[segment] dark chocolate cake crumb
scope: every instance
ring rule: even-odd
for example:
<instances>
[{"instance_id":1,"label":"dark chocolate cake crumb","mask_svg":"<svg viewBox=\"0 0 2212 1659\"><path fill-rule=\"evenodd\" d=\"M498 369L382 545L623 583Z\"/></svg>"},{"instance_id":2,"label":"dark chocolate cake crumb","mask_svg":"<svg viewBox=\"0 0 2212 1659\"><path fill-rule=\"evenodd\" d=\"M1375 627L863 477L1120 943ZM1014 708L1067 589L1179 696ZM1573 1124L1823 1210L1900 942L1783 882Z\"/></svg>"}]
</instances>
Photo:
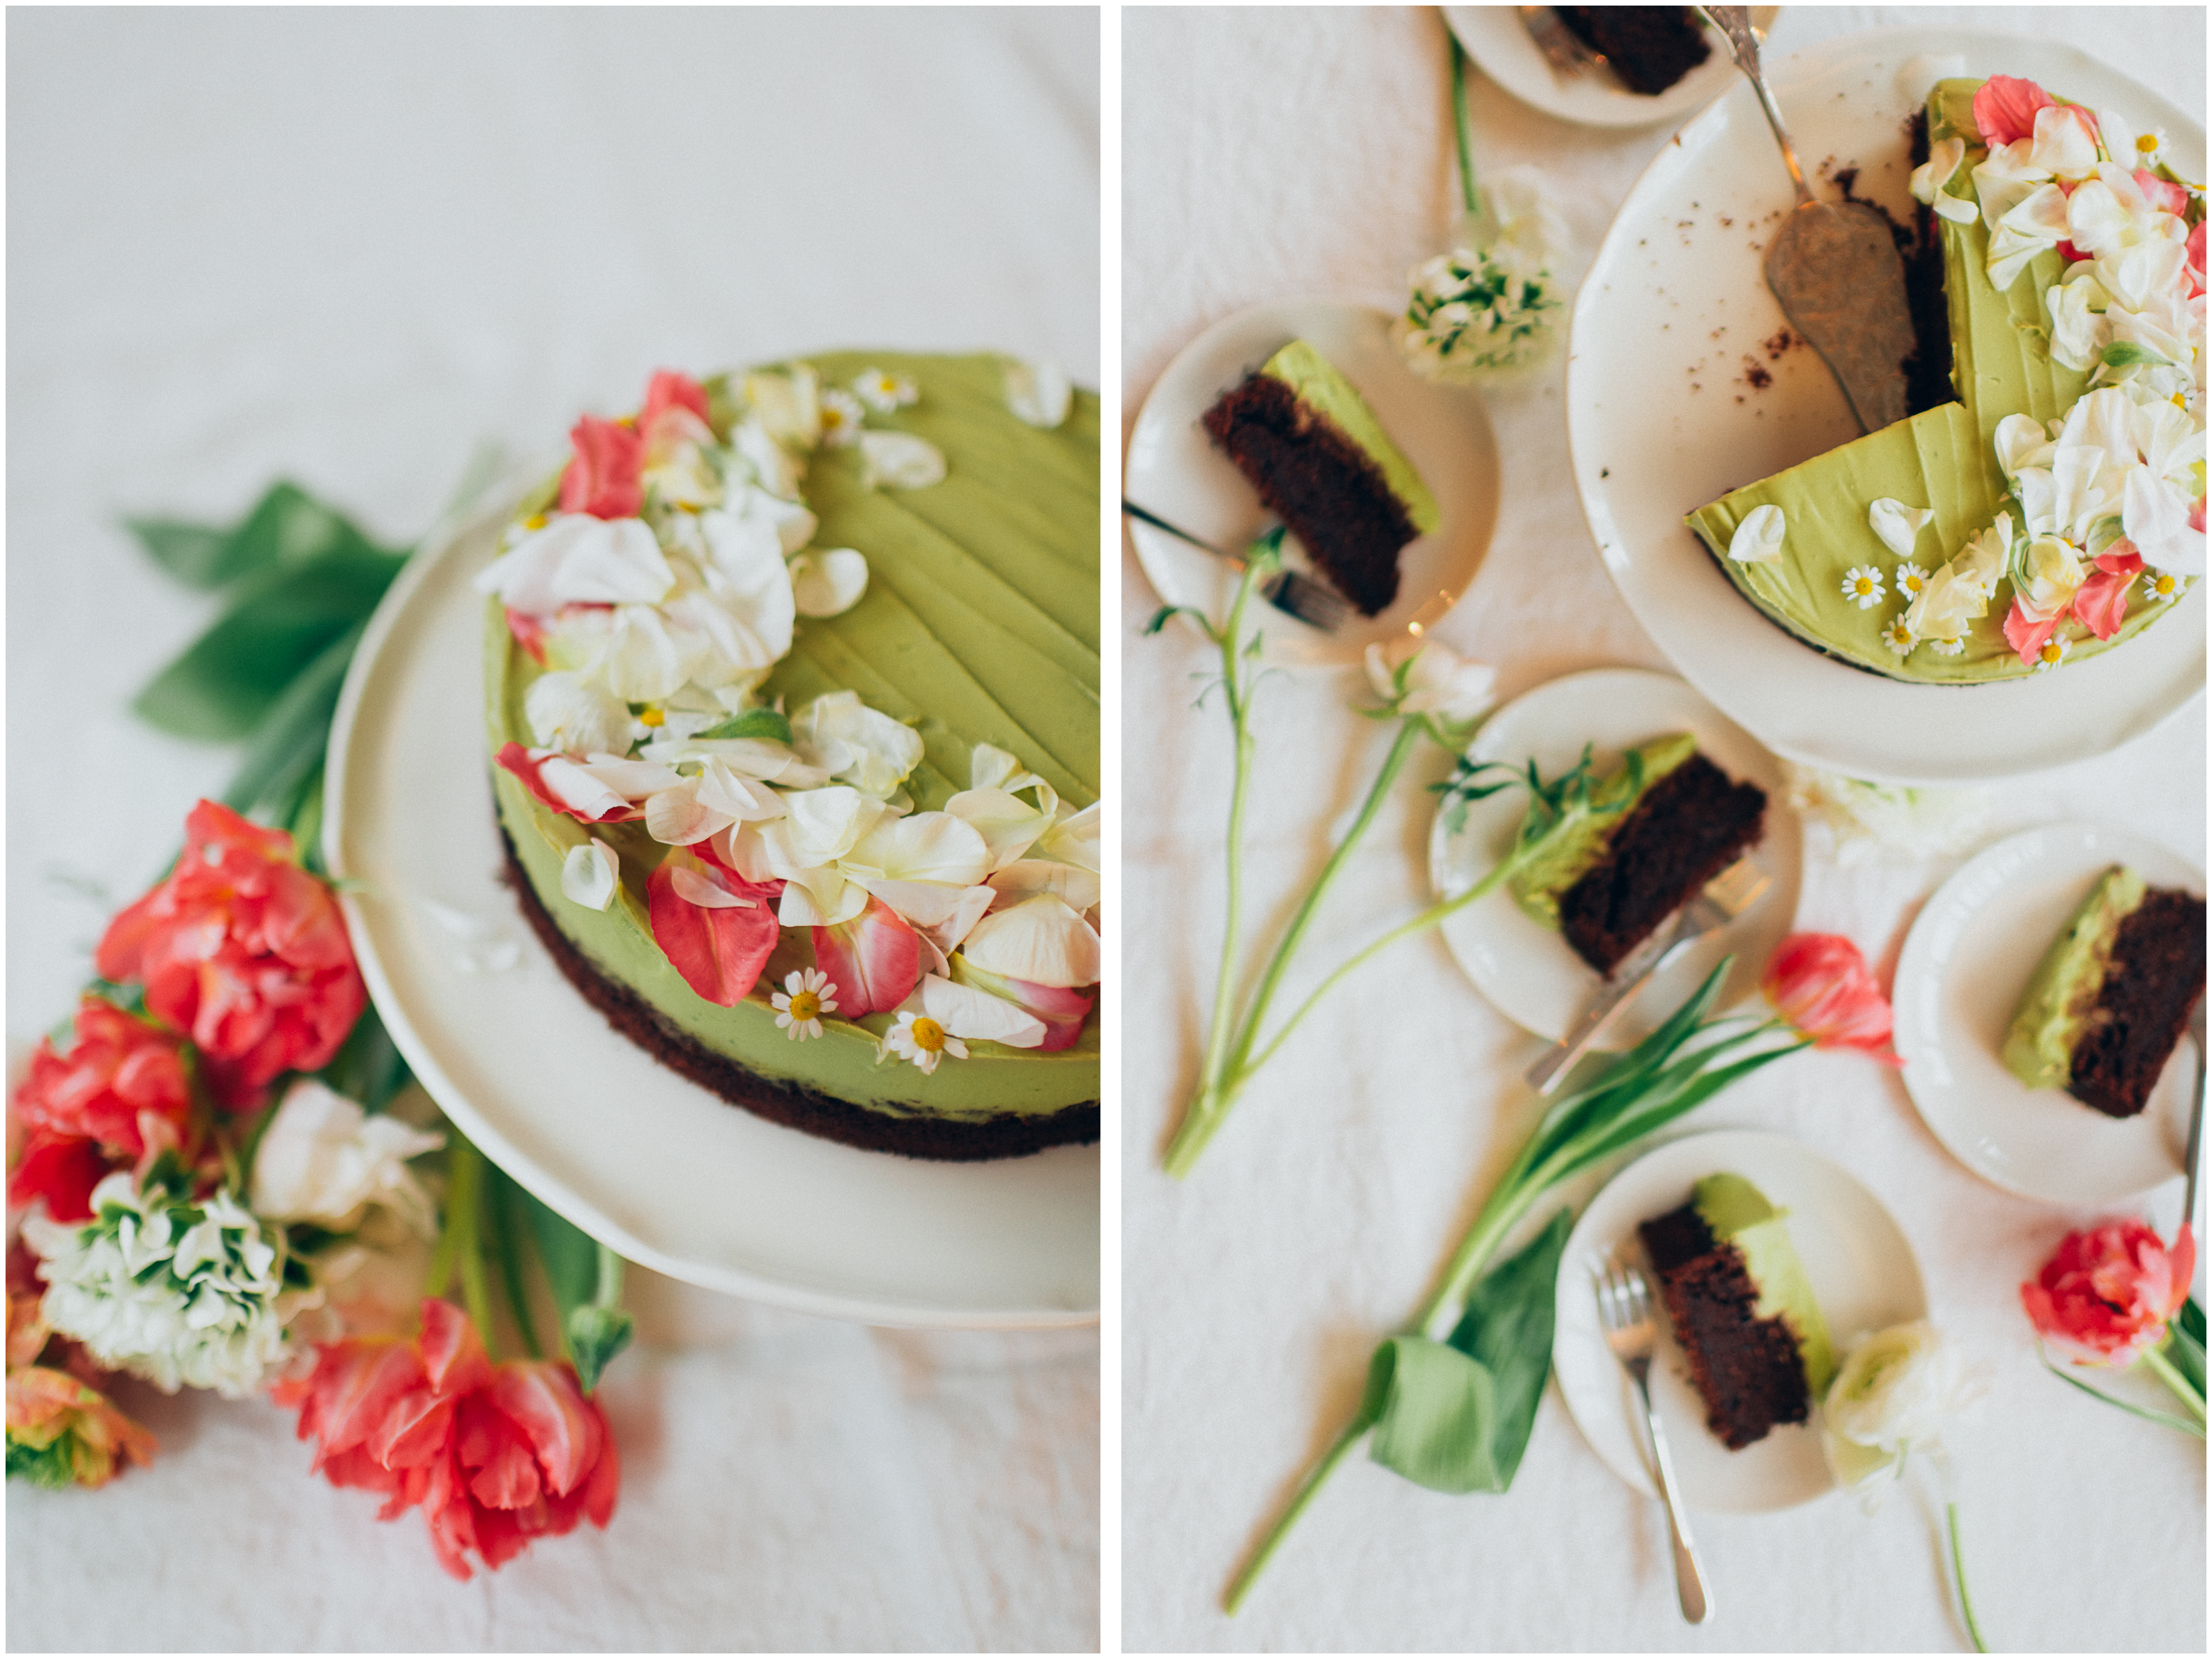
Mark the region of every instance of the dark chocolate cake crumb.
<instances>
[{"instance_id":1,"label":"dark chocolate cake crumb","mask_svg":"<svg viewBox=\"0 0 2212 1659\"><path fill-rule=\"evenodd\" d=\"M1559 21L1605 60L1629 91L1650 97L1662 93L1707 60L1712 52L1694 11L1689 8L1650 8L1624 6L1554 7Z\"/></svg>"},{"instance_id":2,"label":"dark chocolate cake crumb","mask_svg":"<svg viewBox=\"0 0 2212 1659\"><path fill-rule=\"evenodd\" d=\"M2185 891L2154 888L2118 929L2106 975L2071 1061L2068 1093L2110 1117L2128 1117L2141 1114L2182 1034L2205 983L2206 901Z\"/></svg>"},{"instance_id":3,"label":"dark chocolate cake crumb","mask_svg":"<svg viewBox=\"0 0 2212 1659\"><path fill-rule=\"evenodd\" d=\"M1717 1240L1692 1203L1641 1224L1638 1230L1655 1269L1672 1331L1690 1366L1690 1379L1706 1407L1708 1425L1730 1450L1741 1449L1765 1437L1775 1425L1806 1422L1812 1403L1796 1339L1784 1319L1755 1317L1758 1293L1740 1248Z\"/></svg>"}]
</instances>

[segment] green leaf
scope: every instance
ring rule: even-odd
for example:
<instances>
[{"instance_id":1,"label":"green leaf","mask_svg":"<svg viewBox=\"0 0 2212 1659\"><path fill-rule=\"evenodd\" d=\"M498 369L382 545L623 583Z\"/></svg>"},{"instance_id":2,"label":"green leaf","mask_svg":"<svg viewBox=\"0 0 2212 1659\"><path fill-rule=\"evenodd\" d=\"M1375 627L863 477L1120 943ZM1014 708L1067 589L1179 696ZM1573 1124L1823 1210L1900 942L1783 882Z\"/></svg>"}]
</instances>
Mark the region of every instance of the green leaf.
<instances>
[{"instance_id":1,"label":"green leaf","mask_svg":"<svg viewBox=\"0 0 2212 1659\"><path fill-rule=\"evenodd\" d=\"M2137 343L2116 341L2108 344L2103 350L2102 362L2106 367L2119 368L2140 365L2166 365L2170 360Z\"/></svg>"},{"instance_id":2,"label":"green leaf","mask_svg":"<svg viewBox=\"0 0 2212 1659\"><path fill-rule=\"evenodd\" d=\"M563 1330L582 1390L590 1395L605 1365L629 1345L635 1331L631 1316L624 1310L590 1304L574 1310Z\"/></svg>"},{"instance_id":3,"label":"green leaf","mask_svg":"<svg viewBox=\"0 0 2212 1659\"><path fill-rule=\"evenodd\" d=\"M1170 605L1159 607L1141 629L1141 636L1149 637L1158 634L1176 614L1188 614L1206 629L1210 636L1213 634L1209 622L1202 611L1192 606Z\"/></svg>"},{"instance_id":4,"label":"green leaf","mask_svg":"<svg viewBox=\"0 0 2212 1659\"><path fill-rule=\"evenodd\" d=\"M373 1003L366 1007L337 1054L320 1074L324 1082L337 1092L359 1103L368 1112L380 1112L410 1079L410 1073Z\"/></svg>"},{"instance_id":5,"label":"green leaf","mask_svg":"<svg viewBox=\"0 0 2212 1659\"><path fill-rule=\"evenodd\" d=\"M59 1491L72 1486L75 1480L70 1435L61 1435L44 1447L33 1447L9 1437L6 1453L6 1476L9 1480L22 1479L43 1487Z\"/></svg>"},{"instance_id":6,"label":"green leaf","mask_svg":"<svg viewBox=\"0 0 2212 1659\"><path fill-rule=\"evenodd\" d=\"M2206 1389L2206 1352L2204 1310L2191 1296L2169 1326L2167 1358L2202 1397Z\"/></svg>"},{"instance_id":7,"label":"green leaf","mask_svg":"<svg viewBox=\"0 0 2212 1659\"><path fill-rule=\"evenodd\" d=\"M507 1299L526 1349L532 1358L543 1357L529 1304L522 1255L524 1236L531 1225L531 1218L523 1200L523 1189L498 1166L486 1159L487 1199L483 1212L492 1257L499 1266Z\"/></svg>"},{"instance_id":8,"label":"green leaf","mask_svg":"<svg viewBox=\"0 0 2212 1659\"><path fill-rule=\"evenodd\" d=\"M175 735L223 741L245 737L276 708L296 678L370 614L404 560L362 547L332 551L301 566L276 566L247 580L228 612L139 694L132 707L147 721Z\"/></svg>"},{"instance_id":9,"label":"green leaf","mask_svg":"<svg viewBox=\"0 0 2212 1659\"><path fill-rule=\"evenodd\" d=\"M365 631L365 621L347 629L330 644L292 680L257 727L222 800L240 813L252 815L274 804L295 802L307 776L323 765L332 720L346 671Z\"/></svg>"},{"instance_id":10,"label":"green leaf","mask_svg":"<svg viewBox=\"0 0 2212 1659\"><path fill-rule=\"evenodd\" d=\"M167 520L133 518L125 521L149 556L175 579L191 587L207 589L222 586L240 573L229 567L228 558L234 538L230 533L213 527Z\"/></svg>"},{"instance_id":11,"label":"green leaf","mask_svg":"<svg viewBox=\"0 0 2212 1659\"><path fill-rule=\"evenodd\" d=\"M537 1243L539 1261L562 1313L564 1327L573 1310L592 1300L598 1279L598 1246L590 1236L556 1212L524 1188L523 1194L530 1227Z\"/></svg>"},{"instance_id":12,"label":"green leaf","mask_svg":"<svg viewBox=\"0 0 2212 1659\"><path fill-rule=\"evenodd\" d=\"M1528 1247L1491 1273L1474 1291L1448 1344L1416 1335L1396 1336L1379 1346L1372 1361L1362 1414L1376 1421L1372 1459L1425 1488L1452 1493L1507 1491L1523 1455L1550 1364L1557 1270L1570 1230L1571 1214L1564 1209Z\"/></svg>"},{"instance_id":13,"label":"green leaf","mask_svg":"<svg viewBox=\"0 0 2212 1659\"><path fill-rule=\"evenodd\" d=\"M695 735L700 739L714 740L739 738L772 740L789 745L794 738L787 717L773 709L764 708L748 710Z\"/></svg>"}]
</instances>

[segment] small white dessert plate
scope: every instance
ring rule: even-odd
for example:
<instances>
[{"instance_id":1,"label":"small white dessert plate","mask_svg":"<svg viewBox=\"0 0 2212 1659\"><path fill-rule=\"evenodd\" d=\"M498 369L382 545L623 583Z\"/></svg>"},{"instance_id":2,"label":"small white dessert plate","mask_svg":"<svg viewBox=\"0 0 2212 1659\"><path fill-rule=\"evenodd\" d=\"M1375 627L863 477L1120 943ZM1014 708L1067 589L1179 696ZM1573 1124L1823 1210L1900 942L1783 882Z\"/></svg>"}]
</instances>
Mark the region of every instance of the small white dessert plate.
<instances>
[{"instance_id":1,"label":"small white dessert plate","mask_svg":"<svg viewBox=\"0 0 2212 1659\"><path fill-rule=\"evenodd\" d=\"M2197 581L2168 616L2121 647L2048 673L1975 687L1929 686L1893 680L1828 659L1772 623L1735 591L1682 519L1723 494L1833 449L1859 434L1840 388L1817 355L1804 345L1771 347L1786 324L1762 274L1761 252L1776 217L1791 204L1788 178L1750 86L1741 82L1680 129L1627 195L1579 292L1572 313L1566 383L1571 465L1594 541L1630 609L1683 677L1778 755L1871 781L1945 784L2007 777L2095 757L2153 730L2204 691L2206 582ZM2202 179L2205 148L2202 122L2086 54L2045 41L1960 29L1902 28L1843 38L1770 62L1769 75L1801 156L1857 173L1854 191L1901 216L1911 210L1905 120L1942 76L2004 72L2032 79L2090 108L2112 108L2167 132L2177 172ZM1815 186L1825 198L1840 194L1832 179Z\"/></svg>"},{"instance_id":2,"label":"small white dessert plate","mask_svg":"<svg viewBox=\"0 0 2212 1659\"><path fill-rule=\"evenodd\" d=\"M2032 829L1989 847L1967 862L1926 902L1900 954L1893 989L1894 1046L1905 1062L1902 1080L1929 1130L1968 1169L2001 1188L2055 1204L2118 1204L2182 1174L2194 1055L2186 1039L2178 1045L2144 1111L2132 1119L2112 1119L2057 1090L2030 1090L2005 1069L2001 1047L2027 981L2103 870L2119 863L2137 868L2153 884L2203 891L2203 872L2170 849L2124 830L2080 822Z\"/></svg>"},{"instance_id":3,"label":"small white dessert plate","mask_svg":"<svg viewBox=\"0 0 2212 1659\"><path fill-rule=\"evenodd\" d=\"M1594 745L1596 765L1617 764L1622 750L1654 738L1687 731L1705 754L1733 778L1757 785L1768 794L1765 836L1753 855L1772 881L1764 897L1736 920L1701 939L1653 979L1615 1018L1600 1047L1623 1048L1650 1032L1732 951L1737 957L1718 1005L1726 1007L1753 992L1768 957L1789 932L1797 903L1802 859L1802 825L1789 805L1780 763L1681 679L1642 669L1601 669L1565 676L1531 690L1491 717L1469 746L1472 757L1523 769L1533 757L1546 781L1575 764L1586 744ZM1507 1017L1539 1036L1557 1042L1603 982L1555 931L1534 921L1503 887L1443 922L1446 944L1479 990ZM1528 799L1525 788L1510 787L1468 805L1457 834L1449 829L1450 807L1439 811L1430 836L1431 892L1440 898L1466 890L1509 853Z\"/></svg>"},{"instance_id":4,"label":"small white dessert plate","mask_svg":"<svg viewBox=\"0 0 2212 1659\"><path fill-rule=\"evenodd\" d=\"M1844 1168L1794 1139L1760 1131L1717 1131L1663 1144L1623 1170L1595 1197L1571 1234L1558 1278L1553 1365L1563 1398L1587 1442L1612 1470L1636 1491L1655 1498L1642 1412L1633 1384L1605 1341L1594 1287L1609 1259L1635 1263L1650 1277L1637 1227L1688 1201L1696 1181L1723 1171L1743 1176L1787 1215L1787 1231L1827 1324L1838 1359L1858 1335L1925 1316L1926 1303L1919 1268L1906 1237L1881 1201ZM1756 1513L1788 1508L1817 1498L1834 1486L1820 1446L1816 1421L1780 1427L1741 1451L1731 1451L1707 1428L1704 1405L1687 1378L1686 1361L1670 1334L1655 1282L1652 1291L1662 1333L1649 1378L1686 1508L1705 1512Z\"/></svg>"},{"instance_id":5,"label":"small white dessert plate","mask_svg":"<svg viewBox=\"0 0 2212 1659\"><path fill-rule=\"evenodd\" d=\"M1368 644L1423 632L1450 610L1473 581L1489 546L1499 493L1495 445L1484 405L1477 395L1424 382L1406 368L1387 339L1388 318L1378 311L1324 299L1268 303L1224 319L1183 348L1156 382L1133 427L1124 474L1126 499L1217 546L1239 552L1273 522L1250 485L1198 423L1218 397L1294 339L1305 339L1355 387L1432 494L1440 513L1439 528L1401 550L1399 598L1374 619L1348 609L1344 626L1326 633L1257 601L1249 613L1262 627L1267 659L1282 665L1338 665L1359 660ZM1225 616L1239 577L1229 565L1147 525L1124 517L1140 563L1164 604L1196 607L1218 623ZM1311 571L1302 549L1290 538L1285 550L1292 568Z\"/></svg>"},{"instance_id":6,"label":"small white dessert plate","mask_svg":"<svg viewBox=\"0 0 2212 1659\"><path fill-rule=\"evenodd\" d=\"M752 1116L665 1069L609 1026L569 984L524 921L502 874L482 720L483 601L469 583L493 551L506 510L482 514L423 547L380 605L348 674L334 722L327 771L325 852L331 870L355 884L340 900L376 1007L415 1073L448 1116L498 1164L553 1208L633 1261L715 1290L825 1316L903 1326L1016 1327L1092 1323L1099 1310L1099 1152L1094 1146L981 1164L926 1163L823 1141Z\"/></svg>"},{"instance_id":7,"label":"small white dessert plate","mask_svg":"<svg viewBox=\"0 0 2212 1659\"><path fill-rule=\"evenodd\" d=\"M1608 72L1594 70L1565 80L1556 76L1520 21L1516 9L1509 6L1443 7L1444 20L1471 59L1502 88L1523 103L1560 119L1584 125L1630 128L1681 118L1723 92L1737 73L1718 33L1708 27L1704 33L1711 51L1708 59L1656 96L1631 93ZM1751 9L1752 25L1763 36L1770 31L1780 7L1765 6Z\"/></svg>"}]
</instances>

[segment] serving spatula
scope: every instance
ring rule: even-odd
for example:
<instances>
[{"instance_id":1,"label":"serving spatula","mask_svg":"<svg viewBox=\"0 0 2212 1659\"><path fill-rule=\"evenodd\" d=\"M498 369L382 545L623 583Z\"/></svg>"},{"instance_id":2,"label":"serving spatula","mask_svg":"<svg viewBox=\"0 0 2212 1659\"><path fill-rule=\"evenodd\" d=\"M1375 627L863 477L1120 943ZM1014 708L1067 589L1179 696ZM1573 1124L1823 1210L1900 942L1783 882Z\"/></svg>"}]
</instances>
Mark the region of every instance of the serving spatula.
<instances>
[{"instance_id":1,"label":"serving spatula","mask_svg":"<svg viewBox=\"0 0 2212 1659\"><path fill-rule=\"evenodd\" d=\"M1713 5L1696 8L1726 39L1734 62L1751 82L1783 154L1797 202L1769 242L1764 260L1766 280L1793 329L1815 349L1838 378L1863 432L1874 431L1905 417L1908 394L1902 365L1915 339L1905 291L1904 268L1887 220L1871 205L1821 201L1808 188L1774 98L1763 75L1747 7Z\"/></svg>"}]
</instances>

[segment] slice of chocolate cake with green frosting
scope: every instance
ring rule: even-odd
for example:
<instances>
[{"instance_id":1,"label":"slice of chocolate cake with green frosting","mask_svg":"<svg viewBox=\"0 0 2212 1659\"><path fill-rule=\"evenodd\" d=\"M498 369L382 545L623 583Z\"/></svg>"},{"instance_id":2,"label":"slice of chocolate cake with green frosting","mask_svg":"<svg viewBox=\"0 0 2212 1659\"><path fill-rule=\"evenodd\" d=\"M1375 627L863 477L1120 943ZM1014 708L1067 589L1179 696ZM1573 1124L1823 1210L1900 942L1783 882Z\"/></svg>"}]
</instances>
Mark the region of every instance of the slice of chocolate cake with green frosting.
<instances>
[{"instance_id":1,"label":"slice of chocolate cake with green frosting","mask_svg":"<svg viewBox=\"0 0 2212 1659\"><path fill-rule=\"evenodd\" d=\"M1507 884L1516 901L1532 918L1559 931L1583 960L1606 975L1715 876L1759 841L1763 832L1765 795L1753 785L1735 781L1698 750L1693 736L1675 733L1636 746L1591 787L1585 812Z\"/></svg>"},{"instance_id":2,"label":"slice of chocolate cake with green frosting","mask_svg":"<svg viewBox=\"0 0 2212 1659\"><path fill-rule=\"evenodd\" d=\"M2154 624L2204 569L2203 197L2115 113L2057 101L2030 83L2003 77L1939 82L1925 102L1925 160L1912 177L1923 245L1941 246L1942 305L1917 295L1920 366L1948 357L1948 385L1924 373L1945 400L1698 509L1686 520L1742 596L1777 625L1838 660L1899 680L1954 685L2018 678L2118 647Z\"/></svg>"},{"instance_id":3,"label":"slice of chocolate cake with green frosting","mask_svg":"<svg viewBox=\"0 0 2212 1659\"><path fill-rule=\"evenodd\" d=\"M1755 1443L1778 1425L1803 1424L1834 1376L1835 1362L1829 1332L1779 1211L1750 1181L1738 1175L1720 1172L1696 1182L1690 1203L1641 1224L1638 1230L1657 1277L1669 1324L1706 1411L1710 1428L1732 1451Z\"/></svg>"},{"instance_id":4,"label":"slice of chocolate cake with green frosting","mask_svg":"<svg viewBox=\"0 0 2212 1659\"><path fill-rule=\"evenodd\" d=\"M1437 528L1440 516L1431 494L1352 385L1311 345L1300 339L1285 346L1213 404L1201 419L1205 428L1299 542L1319 570L1363 613L1372 617L1388 607L1399 592L1399 554L1407 543Z\"/></svg>"},{"instance_id":5,"label":"slice of chocolate cake with green frosting","mask_svg":"<svg viewBox=\"0 0 2212 1659\"><path fill-rule=\"evenodd\" d=\"M2180 1037L2205 983L2205 902L2182 890L2153 888L2135 869L2116 866L2103 873L2033 974L2006 1035L2001 1055L2008 1069L2031 1088L2057 1088L2111 1117L2140 1115Z\"/></svg>"}]
</instances>

